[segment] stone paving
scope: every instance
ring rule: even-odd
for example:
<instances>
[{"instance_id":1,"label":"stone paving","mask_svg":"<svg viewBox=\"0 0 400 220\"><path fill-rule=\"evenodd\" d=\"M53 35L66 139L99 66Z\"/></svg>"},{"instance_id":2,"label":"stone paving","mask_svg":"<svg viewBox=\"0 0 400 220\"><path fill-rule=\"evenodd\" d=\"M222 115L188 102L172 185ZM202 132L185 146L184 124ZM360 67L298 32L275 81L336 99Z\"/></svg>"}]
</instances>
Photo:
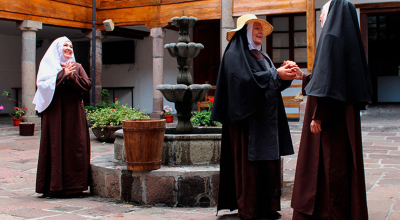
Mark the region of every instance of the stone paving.
<instances>
[{"instance_id":1,"label":"stone paving","mask_svg":"<svg viewBox=\"0 0 400 220\"><path fill-rule=\"evenodd\" d=\"M40 198L40 195L35 193L35 182L40 132L36 131L34 136L19 136L17 128L2 124L0 128L0 219L55 219L59 220L68 219L105 219L164 220L203 220L226 219L238 220L237 212L221 211L217 214L215 207L206 208L192 207L156 207L135 205L89 195L83 198L74 198L64 199L54 198L50 199ZM387 120L382 123L365 120L367 126L363 126L363 135L364 157L369 215L371 220L391 220L400 219L400 128L395 119ZM291 219L292 211L290 207L290 202L297 159L297 154L284 157L284 187L282 199L282 219ZM101 143L92 135L92 158L99 156L113 153L113 144ZM301 133L297 130L292 130L292 138L297 152ZM379 125L382 131L390 130L390 132L374 132ZM385 130L385 125L392 128ZM395 111L396 117L400 111Z\"/></svg>"}]
</instances>

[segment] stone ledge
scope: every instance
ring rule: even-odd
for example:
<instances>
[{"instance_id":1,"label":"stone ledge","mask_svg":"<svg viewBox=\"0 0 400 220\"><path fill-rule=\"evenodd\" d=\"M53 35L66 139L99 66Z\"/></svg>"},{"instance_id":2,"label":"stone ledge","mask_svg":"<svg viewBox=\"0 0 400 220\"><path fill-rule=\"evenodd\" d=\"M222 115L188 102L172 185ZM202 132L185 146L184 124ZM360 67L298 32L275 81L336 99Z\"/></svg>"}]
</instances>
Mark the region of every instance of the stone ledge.
<instances>
[{"instance_id":1,"label":"stone ledge","mask_svg":"<svg viewBox=\"0 0 400 220\"><path fill-rule=\"evenodd\" d=\"M216 128L212 129L208 128L202 129L197 128L193 130L198 134L167 134L174 131L174 127L173 129L166 129L166 133L164 137L162 160L162 164L171 166L178 165L196 165L215 164L219 164L220 159L221 139L221 128ZM115 131L114 137L115 135L114 150L114 158L122 162L125 162L125 150L123 129ZM205 134L208 132L215 132L213 133Z\"/></svg>"},{"instance_id":2,"label":"stone ledge","mask_svg":"<svg viewBox=\"0 0 400 220\"><path fill-rule=\"evenodd\" d=\"M160 169L152 171L131 171L127 170L125 163L119 162L114 159L113 154L109 154L96 157L91 160L92 180L91 192L96 195L103 197L112 198L123 201L141 204L168 206L190 206L194 207L199 206L214 206L217 204L219 181L219 165L200 165L196 166L192 165L184 166L162 166Z\"/></svg>"}]
</instances>

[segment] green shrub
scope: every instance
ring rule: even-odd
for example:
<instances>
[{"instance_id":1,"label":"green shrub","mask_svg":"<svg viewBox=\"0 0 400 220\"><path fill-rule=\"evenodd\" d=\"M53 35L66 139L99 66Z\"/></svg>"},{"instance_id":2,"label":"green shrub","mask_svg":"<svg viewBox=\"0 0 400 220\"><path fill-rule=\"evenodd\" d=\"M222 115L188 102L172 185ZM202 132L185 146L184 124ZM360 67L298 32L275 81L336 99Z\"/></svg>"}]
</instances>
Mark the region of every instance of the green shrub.
<instances>
[{"instance_id":1,"label":"green shrub","mask_svg":"<svg viewBox=\"0 0 400 220\"><path fill-rule=\"evenodd\" d=\"M88 111L87 114L87 119L89 124L92 124L91 128L99 126L104 127L102 126L112 125L110 126L118 125L122 125L122 121L128 119L140 119L149 118L149 116L142 111L137 110L133 108L129 108L125 105L121 106L118 106L118 102L117 100L115 104L113 107L97 108L96 110Z\"/></svg>"},{"instance_id":2,"label":"green shrub","mask_svg":"<svg viewBox=\"0 0 400 220\"><path fill-rule=\"evenodd\" d=\"M206 111L194 112L192 117L190 120L194 126L219 126L222 124L220 123L215 121L211 121L211 110L213 106L214 98L210 98L208 102L208 111Z\"/></svg>"}]
</instances>

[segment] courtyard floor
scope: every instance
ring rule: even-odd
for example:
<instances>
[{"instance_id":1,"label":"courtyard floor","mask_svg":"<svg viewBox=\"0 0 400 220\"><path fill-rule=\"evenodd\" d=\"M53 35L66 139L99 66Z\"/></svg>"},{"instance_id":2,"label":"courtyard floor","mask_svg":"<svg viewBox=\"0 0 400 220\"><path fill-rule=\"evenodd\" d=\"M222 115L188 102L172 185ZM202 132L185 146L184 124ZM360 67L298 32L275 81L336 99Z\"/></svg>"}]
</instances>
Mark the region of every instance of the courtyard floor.
<instances>
[{"instance_id":1,"label":"courtyard floor","mask_svg":"<svg viewBox=\"0 0 400 220\"><path fill-rule=\"evenodd\" d=\"M187 220L238 219L237 212L221 211L217 213L215 207L205 208L139 206L89 195L83 198L57 199L59 198L46 199L35 193L35 181L40 135L40 131L36 131L34 136L19 136L17 127L12 127L10 118L2 116L0 120L0 219L55 219L59 220L68 219L116 219L121 220L125 219L144 220ZM372 107L362 115L364 158L369 216L370 220L391 220L400 219L400 105L385 105L378 107ZM297 159L297 154L284 158L284 189L282 199L282 219L291 219L292 213L290 202ZM91 135L92 158L98 156L113 153L113 144L99 142ZM291 132L294 145L297 153L301 133L299 128L294 124Z\"/></svg>"}]
</instances>

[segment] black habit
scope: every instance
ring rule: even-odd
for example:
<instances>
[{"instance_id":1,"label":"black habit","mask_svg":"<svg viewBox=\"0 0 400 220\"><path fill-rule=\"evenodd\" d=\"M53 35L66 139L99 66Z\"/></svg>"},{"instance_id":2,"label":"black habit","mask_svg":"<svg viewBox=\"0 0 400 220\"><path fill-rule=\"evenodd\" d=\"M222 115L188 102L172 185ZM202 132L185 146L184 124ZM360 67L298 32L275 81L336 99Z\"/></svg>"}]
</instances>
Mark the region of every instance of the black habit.
<instances>
[{"instance_id":1,"label":"black habit","mask_svg":"<svg viewBox=\"0 0 400 220\"><path fill-rule=\"evenodd\" d=\"M345 0L332 0L329 12L319 40L312 75L305 74L303 81L303 94L308 95L296 170L292 200L293 220L323 219L360 220L368 219L362 146L360 115L360 111L370 100L372 91L364 49L362 44L356 11L353 4ZM318 133L311 133L310 126L313 119L321 121L322 132Z\"/></svg>"},{"instance_id":2,"label":"black habit","mask_svg":"<svg viewBox=\"0 0 400 220\"><path fill-rule=\"evenodd\" d=\"M36 192L39 193L60 195L80 193L88 189L90 181L90 142L89 131L83 101L83 92L89 92L91 88L91 81L80 64L75 63L76 69L74 73L74 80L66 77L63 70L58 73L57 78L56 87L53 98L47 109L43 111L42 116L40 147L36 182Z\"/></svg>"},{"instance_id":3,"label":"black habit","mask_svg":"<svg viewBox=\"0 0 400 220\"><path fill-rule=\"evenodd\" d=\"M220 170L220 183L217 209L239 209L239 214L243 219L247 219L266 216L271 212L280 210L281 182L281 175L280 156L289 155L294 153L288 124L281 94L280 92L290 86L291 82L279 79L278 73L268 55L261 51L249 50L246 34L247 25L236 33L229 43L224 53L219 72L216 92L211 119L223 123Z\"/></svg>"}]
</instances>

